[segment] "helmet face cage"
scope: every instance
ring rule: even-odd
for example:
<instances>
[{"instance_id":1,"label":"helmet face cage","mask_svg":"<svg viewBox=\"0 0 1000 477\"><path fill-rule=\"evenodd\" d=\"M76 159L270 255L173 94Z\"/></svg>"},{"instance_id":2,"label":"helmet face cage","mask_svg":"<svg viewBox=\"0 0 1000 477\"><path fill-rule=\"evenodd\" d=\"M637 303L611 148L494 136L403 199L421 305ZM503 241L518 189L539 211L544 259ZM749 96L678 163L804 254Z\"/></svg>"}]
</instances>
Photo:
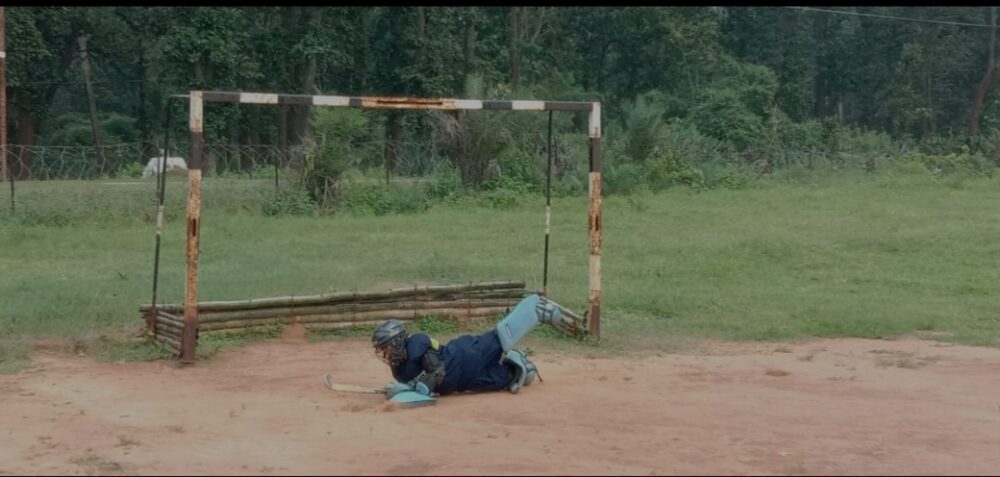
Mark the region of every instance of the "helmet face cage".
<instances>
[{"instance_id":1,"label":"helmet face cage","mask_svg":"<svg viewBox=\"0 0 1000 477\"><path fill-rule=\"evenodd\" d=\"M381 361L390 366L394 367L406 359L405 349L404 345L405 335L401 333L379 346L375 346L374 353Z\"/></svg>"},{"instance_id":2,"label":"helmet face cage","mask_svg":"<svg viewBox=\"0 0 1000 477\"><path fill-rule=\"evenodd\" d=\"M374 332L372 338L372 342L376 356L382 361L392 367L394 367L406 359L405 348L406 329L404 324L398 320L390 319L378 326Z\"/></svg>"}]
</instances>

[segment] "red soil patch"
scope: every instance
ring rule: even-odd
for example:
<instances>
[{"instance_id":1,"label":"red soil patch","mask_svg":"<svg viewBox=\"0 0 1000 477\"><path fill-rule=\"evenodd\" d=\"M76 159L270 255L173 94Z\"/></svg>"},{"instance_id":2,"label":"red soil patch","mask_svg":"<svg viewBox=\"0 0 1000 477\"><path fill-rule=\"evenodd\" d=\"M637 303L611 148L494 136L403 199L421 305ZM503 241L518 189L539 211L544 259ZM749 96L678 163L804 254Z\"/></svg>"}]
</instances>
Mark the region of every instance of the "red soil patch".
<instances>
[{"instance_id":1,"label":"red soil patch","mask_svg":"<svg viewBox=\"0 0 1000 477\"><path fill-rule=\"evenodd\" d=\"M392 408L380 396L331 392L321 382L327 371L340 383L381 386L391 378L363 340L309 343L289 337L227 352L212 361L181 369L169 362L108 364L62 352L40 350L35 354L36 369L0 379L0 474L399 474L996 474L1000 459L1000 350L920 341L831 340L792 344L718 345L712 351L599 359L537 351L534 358L545 381L534 383L515 396L506 392L442 397L436 406L407 409Z\"/></svg>"}]
</instances>

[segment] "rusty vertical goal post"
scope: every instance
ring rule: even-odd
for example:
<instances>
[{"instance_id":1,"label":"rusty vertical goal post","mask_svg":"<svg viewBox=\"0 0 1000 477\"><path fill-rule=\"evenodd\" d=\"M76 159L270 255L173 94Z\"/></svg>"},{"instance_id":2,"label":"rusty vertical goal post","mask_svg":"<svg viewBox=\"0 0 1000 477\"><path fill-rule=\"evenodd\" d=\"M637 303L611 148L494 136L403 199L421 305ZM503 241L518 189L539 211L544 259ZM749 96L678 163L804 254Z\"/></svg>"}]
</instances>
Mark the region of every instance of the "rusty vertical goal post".
<instances>
[{"instance_id":1,"label":"rusty vertical goal post","mask_svg":"<svg viewBox=\"0 0 1000 477\"><path fill-rule=\"evenodd\" d=\"M588 112L589 164L588 206L589 286L587 317L588 335L600 337L601 278L601 102L518 100L481 100L473 99L361 96L307 95L248 92L192 91L187 95L173 96L189 99L190 135L190 154L188 175L187 228L186 254L187 258L185 307L181 340L180 358L182 363L193 363L196 359L198 316L198 256L200 236L200 223L204 112L204 104L208 102L221 102L264 105L301 105L371 109L422 110L480 110L549 112L553 111Z\"/></svg>"}]
</instances>

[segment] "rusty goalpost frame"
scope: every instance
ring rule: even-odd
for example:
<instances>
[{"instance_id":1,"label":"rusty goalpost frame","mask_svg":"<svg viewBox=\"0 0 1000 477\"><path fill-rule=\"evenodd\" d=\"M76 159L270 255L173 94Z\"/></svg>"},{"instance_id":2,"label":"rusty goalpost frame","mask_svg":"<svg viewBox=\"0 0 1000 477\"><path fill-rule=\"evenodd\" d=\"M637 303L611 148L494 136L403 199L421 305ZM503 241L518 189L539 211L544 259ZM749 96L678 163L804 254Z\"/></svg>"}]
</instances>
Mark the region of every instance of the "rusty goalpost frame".
<instances>
[{"instance_id":1,"label":"rusty goalpost frame","mask_svg":"<svg viewBox=\"0 0 1000 477\"><path fill-rule=\"evenodd\" d=\"M211 102L268 105L302 105L372 109L421 110L442 110L550 111L589 112L588 136L589 140L589 200L588 204L589 284L587 319L589 335L600 337L601 269L601 102L518 100L478 100L474 99L311 95L243 92L206 91L194 90L187 95L173 95L172 97L189 99L190 156L188 167L187 228L186 253L187 259L185 308L181 338L180 361L189 364L196 360L198 317L198 263L200 232L202 161L204 142L204 103ZM551 209L547 203L545 227L549 233Z\"/></svg>"}]
</instances>

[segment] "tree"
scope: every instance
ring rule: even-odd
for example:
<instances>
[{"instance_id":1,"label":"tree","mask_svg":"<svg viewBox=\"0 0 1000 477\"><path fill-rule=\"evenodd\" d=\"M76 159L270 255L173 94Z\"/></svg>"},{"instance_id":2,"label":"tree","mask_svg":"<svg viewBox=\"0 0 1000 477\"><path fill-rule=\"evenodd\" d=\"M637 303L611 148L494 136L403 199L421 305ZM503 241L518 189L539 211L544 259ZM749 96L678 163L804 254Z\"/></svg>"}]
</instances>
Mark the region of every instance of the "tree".
<instances>
[{"instance_id":1,"label":"tree","mask_svg":"<svg viewBox=\"0 0 1000 477\"><path fill-rule=\"evenodd\" d=\"M996 47L996 7L993 6L989 8L989 23L992 27L989 32L988 54L986 63L987 65L981 81L977 85L975 89L970 115L968 130L968 136L975 136L978 132L980 114L985 97L989 92L993 84L998 65L995 53Z\"/></svg>"},{"instance_id":2,"label":"tree","mask_svg":"<svg viewBox=\"0 0 1000 477\"><path fill-rule=\"evenodd\" d=\"M520 8L515 6L510 6L508 16L509 40L510 72L511 82L511 89L517 91L520 87L520 71L521 67L520 52Z\"/></svg>"},{"instance_id":3,"label":"tree","mask_svg":"<svg viewBox=\"0 0 1000 477\"><path fill-rule=\"evenodd\" d=\"M503 128L499 126L499 118L495 112L460 110L453 114L435 112L434 117L438 120L437 129L440 139L444 143L449 159L459 172L462 182L468 186L479 187L486 178L487 166L504 149L505 141ZM473 75L467 81L464 93L466 97L484 98L495 97L495 92L489 92L481 77Z\"/></svg>"},{"instance_id":4,"label":"tree","mask_svg":"<svg viewBox=\"0 0 1000 477\"><path fill-rule=\"evenodd\" d=\"M75 39L71 25L73 15L67 7L52 8L12 8L7 11L7 32L10 57L8 63L8 88L12 93L13 100L9 109L15 113L14 121L7 121L15 132L12 143L30 146L35 144L43 121L61 84L66 81L72 61L76 56ZM21 157L20 164L15 164L11 173L20 180L30 176L33 161L31 152L28 148Z\"/></svg>"}]
</instances>

